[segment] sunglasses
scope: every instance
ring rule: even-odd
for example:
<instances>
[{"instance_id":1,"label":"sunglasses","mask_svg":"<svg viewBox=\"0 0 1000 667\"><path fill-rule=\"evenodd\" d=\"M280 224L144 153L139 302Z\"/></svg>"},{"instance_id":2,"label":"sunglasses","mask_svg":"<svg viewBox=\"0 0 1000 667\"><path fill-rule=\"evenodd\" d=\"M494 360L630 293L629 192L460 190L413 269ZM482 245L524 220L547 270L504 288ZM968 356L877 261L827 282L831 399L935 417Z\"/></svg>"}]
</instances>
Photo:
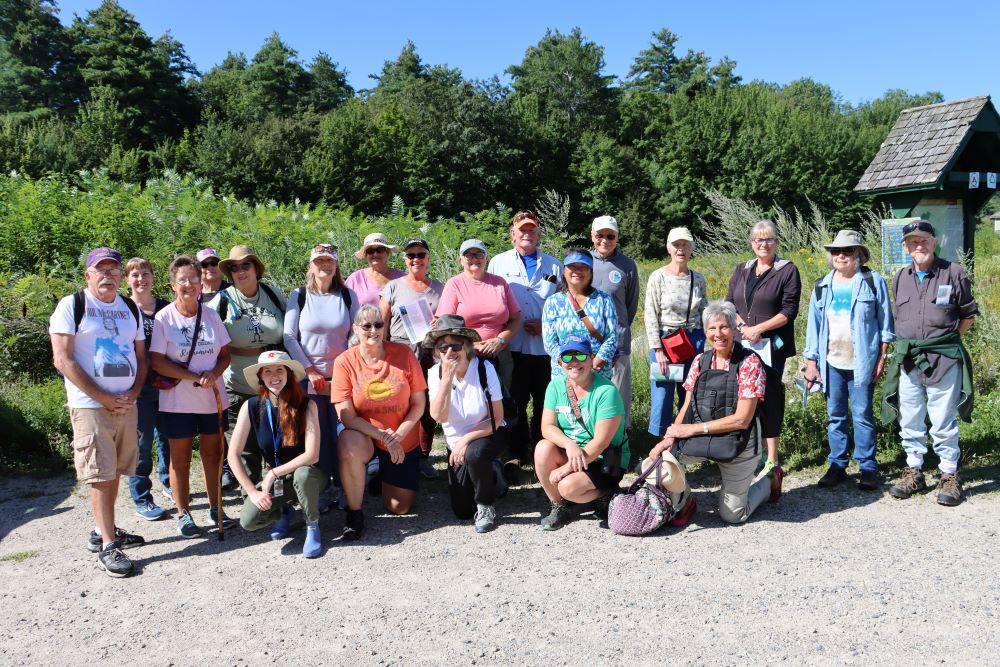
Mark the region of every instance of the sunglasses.
<instances>
[{"instance_id":1,"label":"sunglasses","mask_svg":"<svg viewBox=\"0 0 1000 667\"><path fill-rule=\"evenodd\" d=\"M830 251L831 255L845 255L849 256L854 254L854 248L831 248Z\"/></svg>"},{"instance_id":2,"label":"sunglasses","mask_svg":"<svg viewBox=\"0 0 1000 667\"><path fill-rule=\"evenodd\" d=\"M365 249L365 255L370 255L386 253L388 249L382 246L372 246L374 247L369 247Z\"/></svg>"},{"instance_id":3,"label":"sunglasses","mask_svg":"<svg viewBox=\"0 0 1000 667\"><path fill-rule=\"evenodd\" d=\"M201 262L201 268L217 267L220 263L220 259L209 259Z\"/></svg>"},{"instance_id":4,"label":"sunglasses","mask_svg":"<svg viewBox=\"0 0 1000 667\"><path fill-rule=\"evenodd\" d=\"M330 244L316 244L313 249L319 252L326 252L331 253L337 250L337 246Z\"/></svg>"},{"instance_id":5,"label":"sunglasses","mask_svg":"<svg viewBox=\"0 0 1000 667\"><path fill-rule=\"evenodd\" d=\"M467 252L462 256L467 259L472 261L485 259L486 255L482 252Z\"/></svg>"},{"instance_id":6,"label":"sunglasses","mask_svg":"<svg viewBox=\"0 0 1000 667\"><path fill-rule=\"evenodd\" d=\"M405 257L410 260L423 259L427 257L427 252L405 252Z\"/></svg>"},{"instance_id":7,"label":"sunglasses","mask_svg":"<svg viewBox=\"0 0 1000 667\"><path fill-rule=\"evenodd\" d=\"M595 233L595 237L599 239L610 240L615 240L618 236L613 233Z\"/></svg>"},{"instance_id":8,"label":"sunglasses","mask_svg":"<svg viewBox=\"0 0 1000 667\"><path fill-rule=\"evenodd\" d=\"M464 347L462 343L441 343L436 346L437 351L443 354L449 351L458 352Z\"/></svg>"},{"instance_id":9,"label":"sunglasses","mask_svg":"<svg viewBox=\"0 0 1000 667\"><path fill-rule=\"evenodd\" d=\"M579 351L574 353L564 353L559 357L563 363L569 363L573 361L584 362L588 360L588 355Z\"/></svg>"},{"instance_id":10,"label":"sunglasses","mask_svg":"<svg viewBox=\"0 0 1000 667\"><path fill-rule=\"evenodd\" d=\"M534 213L528 210L517 213L514 217L512 222L516 223L528 219L533 220L537 222L537 217Z\"/></svg>"},{"instance_id":11,"label":"sunglasses","mask_svg":"<svg viewBox=\"0 0 1000 667\"><path fill-rule=\"evenodd\" d=\"M248 261L237 264L233 264L230 269L231 273L234 272L243 272L248 271L255 266L253 262Z\"/></svg>"},{"instance_id":12,"label":"sunglasses","mask_svg":"<svg viewBox=\"0 0 1000 667\"><path fill-rule=\"evenodd\" d=\"M381 330L384 326L384 322L380 321L374 322L356 325L365 331L370 331L374 328L376 330Z\"/></svg>"}]
</instances>

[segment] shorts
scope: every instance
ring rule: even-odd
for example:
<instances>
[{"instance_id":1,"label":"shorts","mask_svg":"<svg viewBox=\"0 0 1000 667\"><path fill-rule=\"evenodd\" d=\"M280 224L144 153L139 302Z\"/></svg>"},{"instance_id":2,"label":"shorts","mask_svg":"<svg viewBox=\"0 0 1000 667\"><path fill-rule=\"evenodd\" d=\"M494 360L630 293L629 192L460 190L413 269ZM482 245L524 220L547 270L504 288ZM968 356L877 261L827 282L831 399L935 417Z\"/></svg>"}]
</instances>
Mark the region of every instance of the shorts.
<instances>
[{"instance_id":1,"label":"shorts","mask_svg":"<svg viewBox=\"0 0 1000 667\"><path fill-rule=\"evenodd\" d=\"M124 413L112 414L107 408L70 408L73 437L74 464L78 481L90 484L113 481L120 475L130 476L134 474L138 458L138 410L134 405Z\"/></svg>"},{"instance_id":2,"label":"shorts","mask_svg":"<svg viewBox=\"0 0 1000 667\"><path fill-rule=\"evenodd\" d=\"M406 453L403 461L398 464L393 464L389 453L376 447L376 452L379 462L379 478L383 484L388 484L403 489L414 491L418 490L419 474L419 464L421 456L421 451L419 447L415 447L414 449Z\"/></svg>"},{"instance_id":3,"label":"shorts","mask_svg":"<svg viewBox=\"0 0 1000 667\"><path fill-rule=\"evenodd\" d=\"M220 429L220 423L224 430L228 417L228 409L224 409L222 414L221 423L217 412L200 414L161 412L165 436L169 439L185 439L192 438L198 435L217 435Z\"/></svg>"},{"instance_id":4,"label":"shorts","mask_svg":"<svg viewBox=\"0 0 1000 667\"><path fill-rule=\"evenodd\" d=\"M611 491L619 488L620 483L624 475L625 470L621 470L615 475L610 475L602 471L604 463L602 459L596 459L588 465L584 472L591 481L597 490L602 492Z\"/></svg>"}]
</instances>

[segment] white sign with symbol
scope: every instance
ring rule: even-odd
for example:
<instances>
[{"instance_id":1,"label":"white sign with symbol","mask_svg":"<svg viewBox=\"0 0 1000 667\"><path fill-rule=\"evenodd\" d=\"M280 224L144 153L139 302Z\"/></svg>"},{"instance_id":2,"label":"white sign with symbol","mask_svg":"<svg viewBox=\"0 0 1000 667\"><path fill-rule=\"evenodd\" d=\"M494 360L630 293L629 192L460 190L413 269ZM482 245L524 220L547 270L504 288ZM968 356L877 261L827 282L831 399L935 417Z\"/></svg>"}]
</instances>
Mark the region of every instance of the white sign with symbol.
<instances>
[{"instance_id":1,"label":"white sign with symbol","mask_svg":"<svg viewBox=\"0 0 1000 667\"><path fill-rule=\"evenodd\" d=\"M993 189L997 189L997 173L993 172L987 172L987 176L986 180L988 188Z\"/></svg>"},{"instance_id":2,"label":"white sign with symbol","mask_svg":"<svg viewBox=\"0 0 1000 667\"><path fill-rule=\"evenodd\" d=\"M980 176L979 172L969 172L969 183L968 185L969 189L978 189L980 182Z\"/></svg>"}]
</instances>

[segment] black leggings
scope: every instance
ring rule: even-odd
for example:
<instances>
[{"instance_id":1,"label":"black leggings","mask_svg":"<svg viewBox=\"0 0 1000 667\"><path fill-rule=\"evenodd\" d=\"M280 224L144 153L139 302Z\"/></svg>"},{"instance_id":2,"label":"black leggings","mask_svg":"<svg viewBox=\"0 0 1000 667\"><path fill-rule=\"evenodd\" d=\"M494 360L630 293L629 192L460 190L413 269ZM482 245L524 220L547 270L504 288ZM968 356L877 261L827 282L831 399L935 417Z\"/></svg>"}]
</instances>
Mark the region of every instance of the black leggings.
<instances>
[{"instance_id":1,"label":"black leggings","mask_svg":"<svg viewBox=\"0 0 1000 667\"><path fill-rule=\"evenodd\" d=\"M495 476L493 462L502 450L506 439L505 429L501 429L496 434L476 439L469 443L466 450L465 461L463 465L456 467L449 463L448 478L452 509L459 519L471 519L475 514L477 504L492 505L495 499Z\"/></svg>"}]
</instances>

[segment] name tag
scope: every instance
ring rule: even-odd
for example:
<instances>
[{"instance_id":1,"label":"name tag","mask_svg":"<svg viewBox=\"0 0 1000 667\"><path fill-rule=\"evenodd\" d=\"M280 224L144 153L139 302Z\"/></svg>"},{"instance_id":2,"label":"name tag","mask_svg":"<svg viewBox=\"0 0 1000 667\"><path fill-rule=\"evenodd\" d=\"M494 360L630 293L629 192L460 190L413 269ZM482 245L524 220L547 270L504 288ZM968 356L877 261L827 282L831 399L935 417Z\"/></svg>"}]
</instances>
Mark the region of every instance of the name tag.
<instances>
[{"instance_id":1,"label":"name tag","mask_svg":"<svg viewBox=\"0 0 1000 667\"><path fill-rule=\"evenodd\" d=\"M950 301L953 287L949 284L945 285L938 285L935 303L938 307L946 307L950 306Z\"/></svg>"},{"instance_id":2,"label":"name tag","mask_svg":"<svg viewBox=\"0 0 1000 667\"><path fill-rule=\"evenodd\" d=\"M273 486L273 491L272 496L277 497L281 497L284 495L283 490L283 478L279 477L275 479Z\"/></svg>"}]
</instances>

